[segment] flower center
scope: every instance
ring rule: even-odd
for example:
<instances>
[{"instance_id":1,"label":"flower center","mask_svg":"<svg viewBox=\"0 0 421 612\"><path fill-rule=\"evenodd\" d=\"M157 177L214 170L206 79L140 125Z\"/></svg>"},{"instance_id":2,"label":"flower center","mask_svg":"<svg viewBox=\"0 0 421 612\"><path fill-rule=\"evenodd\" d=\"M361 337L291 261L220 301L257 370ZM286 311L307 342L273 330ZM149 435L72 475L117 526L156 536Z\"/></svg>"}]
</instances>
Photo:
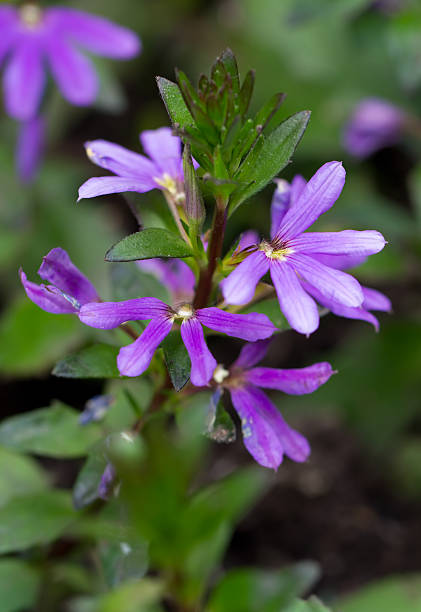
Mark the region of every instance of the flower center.
<instances>
[{"instance_id":1,"label":"flower center","mask_svg":"<svg viewBox=\"0 0 421 612\"><path fill-rule=\"evenodd\" d=\"M293 249L289 248L284 245L273 242L268 242L264 240L260 243L259 248L260 251L263 251L268 258L280 261L285 260L287 256L293 253Z\"/></svg>"},{"instance_id":2,"label":"flower center","mask_svg":"<svg viewBox=\"0 0 421 612\"><path fill-rule=\"evenodd\" d=\"M161 177L154 177L155 182L160 186L164 188L172 197L174 197L177 203L184 201L185 195L183 191L180 191L179 186L176 180L171 176L168 173L164 173Z\"/></svg>"},{"instance_id":3,"label":"flower center","mask_svg":"<svg viewBox=\"0 0 421 612\"><path fill-rule=\"evenodd\" d=\"M43 16L43 12L41 8L37 5L32 3L27 3L22 6L19 11L20 21L28 28L33 29L37 27L41 23Z\"/></svg>"},{"instance_id":4,"label":"flower center","mask_svg":"<svg viewBox=\"0 0 421 612\"><path fill-rule=\"evenodd\" d=\"M213 376L214 381L218 384L222 384L226 378L228 378L230 374L229 370L227 370L220 364L218 364L214 371Z\"/></svg>"},{"instance_id":5,"label":"flower center","mask_svg":"<svg viewBox=\"0 0 421 612\"><path fill-rule=\"evenodd\" d=\"M187 303L184 303L176 309L175 314L175 318L182 318L180 319L186 320L192 318L194 314L194 310L191 304Z\"/></svg>"}]
</instances>

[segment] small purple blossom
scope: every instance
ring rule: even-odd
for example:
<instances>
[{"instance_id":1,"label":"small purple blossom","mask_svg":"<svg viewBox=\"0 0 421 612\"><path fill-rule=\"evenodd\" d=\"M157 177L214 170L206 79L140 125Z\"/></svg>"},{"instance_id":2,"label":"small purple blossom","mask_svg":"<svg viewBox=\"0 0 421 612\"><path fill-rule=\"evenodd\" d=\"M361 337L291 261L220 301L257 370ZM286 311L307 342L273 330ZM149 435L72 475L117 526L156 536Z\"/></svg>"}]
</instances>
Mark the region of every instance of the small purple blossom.
<instances>
[{"instance_id":1,"label":"small purple blossom","mask_svg":"<svg viewBox=\"0 0 421 612\"><path fill-rule=\"evenodd\" d=\"M28 298L45 311L56 314L71 314L78 313L83 304L99 300L96 290L87 277L83 275L73 263L66 251L60 248L54 248L44 257L41 266L38 271L39 276L50 284L43 284L39 285L28 280L22 269L20 271L20 277Z\"/></svg>"},{"instance_id":2,"label":"small purple blossom","mask_svg":"<svg viewBox=\"0 0 421 612\"><path fill-rule=\"evenodd\" d=\"M80 308L79 318L84 324L101 329L114 329L126 321L151 320L140 336L131 344L122 348L119 353L117 363L120 374L128 376L140 376L148 367L155 351L171 330L175 322L180 324L180 333L191 360L191 383L196 386L205 386L212 376L217 364L206 344L202 326L235 337L254 342L271 336L276 328L265 315L256 313L244 315L234 314L212 307L194 310L190 304L184 304L174 309L157 298L140 298L119 302L91 303L85 304Z\"/></svg>"},{"instance_id":3,"label":"small purple blossom","mask_svg":"<svg viewBox=\"0 0 421 612\"><path fill-rule=\"evenodd\" d=\"M97 492L99 498L105 501L111 498L115 491L116 479L117 475L115 469L111 463L108 463L105 468L100 481Z\"/></svg>"},{"instance_id":4,"label":"small purple blossom","mask_svg":"<svg viewBox=\"0 0 421 612\"><path fill-rule=\"evenodd\" d=\"M91 53L116 59L130 59L140 52L140 40L131 30L118 26L103 18L70 8L53 7L44 9L32 2L28 2L19 7L6 6L0 7L0 27L2 34L0 46L0 61L7 59L3 80L4 86L5 107L9 115L21 121L32 119L38 112L45 85L45 64L48 64L54 79L63 96L74 105L90 105L96 98L98 91L98 79L92 62L79 51L80 47Z\"/></svg>"},{"instance_id":5,"label":"small purple blossom","mask_svg":"<svg viewBox=\"0 0 421 612\"><path fill-rule=\"evenodd\" d=\"M397 107L383 100L374 98L367 98L359 103L355 109L344 131L344 147L348 152L357 157L362 158L366 157L378 150L387 146L395 144L399 138L405 121L405 113Z\"/></svg>"},{"instance_id":6,"label":"small purple blossom","mask_svg":"<svg viewBox=\"0 0 421 612\"><path fill-rule=\"evenodd\" d=\"M285 454L294 461L301 462L306 460L310 452L308 441L286 423L279 411L260 388L275 389L294 395L312 393L329 379L334 372L329 363L324 362L300 369L281 369L254 367L266 354L269 342L264 340L244 345L238 358L227 371L219 364L214 373L213 378L218 387L216 393L220 395L220 389L225 389L229 391L233 405L241 420L244 444L255 460L265 467L276 469L281 463Z\"/></svg>"},{"instance_id":7,"label":"small purple blossom","mask_svg":"<svg viewBox=\"0 0 421 612\"><path fill-rule=\"evenodd\" d=\"M144 150L149 157L136 153L118 145L104 140L98 140L87 142L85 146L87 154L91 161L97 165L114 173L115 176L99 177L91 178L82 185L79 190L79 199L96 197L101 195L133 191L143 193L158 188L167 193L177 201L184 203L184 190L183 183L184 177L180 138L172 134L171 128L163 127L158 129L144 131L139 135Z\"/></svg>"},{"instance_id":8,"label":"small purple blossom","mask_svg":"<svg viewBox=\"0 0 421 612\"><path fill-rule=\"evenodd\" d=\"M16 165L19 176L24 183L31 183L37 172L43 157L45 145L45 121L43 117L39 116L23 122L19 123L19 132L16 151Z\"/></svg>"},{"instance_id":9,"label":"small purple blossom","mask_svg":"<svg viewBox=\"0 0 421 612\"><path fill-rule=\"evenodd\" d=\"M340 232L304 232L319 216L331 208L341 193L345 180L345 171L340 162L333 161L323 165L307 183L299 177L291 187L289 208L274 208L272 212L272 240L264 240L246 249L244 259L229 276L222 281L221 286L225 301L230 304L246 304L253 298L257 283L269 271L276 291L280 307L292 328L299 332L307 335L315 331L319 324L319 315L316 302L307 290L308 286L314 287L324 298L346 307L359 308L364 300L363 290L355 277L319 261L318 255L340 256L347 258L361 258L381 251L386 243L382 235L376 231L359 231L347 230Z\"/></svg>"}]
</instances>

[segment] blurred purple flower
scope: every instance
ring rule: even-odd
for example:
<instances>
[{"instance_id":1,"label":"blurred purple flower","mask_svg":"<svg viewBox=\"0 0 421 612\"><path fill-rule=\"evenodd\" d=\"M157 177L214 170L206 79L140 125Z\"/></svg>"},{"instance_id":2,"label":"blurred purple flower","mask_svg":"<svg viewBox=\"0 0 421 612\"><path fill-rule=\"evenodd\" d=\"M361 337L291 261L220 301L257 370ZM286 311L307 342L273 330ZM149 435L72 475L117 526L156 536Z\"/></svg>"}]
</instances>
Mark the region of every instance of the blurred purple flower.
<instances>
[{"instance_id":1,"label":"blurred purple flower","mask_svg":"<svg viewBox=\"0 0 421 612\"><path fill-rule=\"evenodd\" d=\"M318 260L319 255L340 256L348 260L364 257L381 251L385 244L383 236L376 231L309 232L304 232L322 214L331 208L341 193L345 180L345 171L340 162L333 161L323 165L307 183L298 176L291 185L289 207L274 206L272 210L272 239L247 247L245 258L229 276L222 281L221 286L225 301L230 304L246 304L253 298L258 281L269 271L278 297L280 307L292 328L301 333L308 335L317 329L319 322L319 315L316 302L307 290L308 285L315 288L325 299L346 307L357 308L362 305L364 298L362 288L356 279L340 270Z\"/></svg>"},{"instance_id":2,"label":"blurred purple flower","mask_svg":"<svg viewBox=\"0 0 421 612\"><path fill-rule=\"evenodd\" d=\"M163 127L158 129L144 131L139 135L144 150L149 157L131 151L119 145L103 140L88 141L85 146L88 157L97 165L114 173L117 176L98 177L92 178L85 182L79 189L79 199L95 197L107 194L132 191L142 193L158 188L169 193L175 200L184 201L184 192L183 183L184 177L180 138L172 134L171 128Z\"/></svg>"},{"instance_id":3,"label":"blurred purple flower","mask_svg":"<svg viewBox=\"0 0 421 612\"><path fill-rule=\"evenodd\" d=\"M24 183L30 183L36 174L43 157L45 145L45 121L43 117L39 116L20 123L19 130L16 153L16 164L19 176Z\"/></svg>"},{"instance_id":4,"label":"blurred purple flower","mask_svg":"<svg viewBox=\"0 0 421 612\"><path fill-rule=\"evenodd\" d=\"M71 104L84 106L91 104L96 98L98 90L98 79L92 62L78 51L79 46L92 53L117 59L129 59L140 52L140 40L131 30L116 25L106 19L73 9L54 7L43 9L34 3L28 2L17 8L13 6L4 6L0 8L0 27L2 34L0 46L0 61L8 56L4 77L5 106L8 114L19 120L25 121L34 117L38 112L45 85L45 73L44 62L48 63L53 76L62 94Z\"/></svg>"},{"instance_id":5,"label":"blurred purple flower","mask_svg":"<svg viewBox=\"0 0 421 612\"><path fill-rule=\"evenodd\" d=\"M278 410L259 388L275 389L294 395L312 393L329 379L334 372L329 363L324 362L315 364L309 367L298 369L253 368L265 356L270 342L264 340L244 345L238 358L227 371L219 364L215 371L213 378L218 387L217 394L221 388L229 390L233 405L241 420L244 443L247 449L257 462L265 467L277 469L283 459L284 454L296 462L304 462L310 453L309 443L301 434L289 427Z\"/></svg>"},{"instance_id":6,"label":"blurred purple flower","mask_svg":"<svg viewBox=\"0 0 421 612\"><path fill-rule=\"evenodd\" d=\"M115 469L112 464L108 463L101 477L100 483L98 487L98 495L100 499L107 501L113 494L116 482L116 473Z\"/></svg>"},{"instance_id":7,"label":"blurred purple flower","mask_svg":"<svg viewBox=\"0 0 421 612\"><path fill-rule=\"evenodd\" d=\"M345 128L344 135L344 147L348 152L357 157L363 158L368 156L380 149L393 144L397 141L401 133L405 120L405 113L397 107L383 100L374 98L367 98L358 104Z\"/></svg>"},{"instance_id":8,"label":"blurred purple flower","mask_svg":"<svg viewBox=\"0 0 421 612\"><path fill-rule=\"evenodd\" d=\"M195 277L193 272L185 262L179 259L173 259L165 260L157 258L158 259L141 260L136 263L141 269L157 278L158 281L167 288L171 296L173 303L184 302L189 302L193 300L195 283Z\"/></svg>"},{"instance_id":9,"label":"blurred purple flower","mask_svg":"<svg viewBox=\"0 0 421 612\"><path fill-rule=\"evenodd\" d=\"M276 328L265 315L255 313L243 315L229 313L213 307L194 310L190 304L185 303L174 309L157 298L139 298L126 301L84 304L80 309L79 318L84 324L101 329L114 329L126 321L151 320L147 327L135 342L121 349L117 359L118 369L123 376L139 376L147 369L155 351L171 330L174 322L181 323L180 332L191 360L191 381L193 385L201 386L207 385L217 365L205 342L202 325L215 331L246 340L251 341L267 338L272 335Z\"/></svg>"},{"instance_id":10,"label":"blurred purple flower","mask_svg":"<svg viewBox=\"0 0 421 612\"><path fill-rule=\"evenodd\" d=\"M60 248L54 248L44 257L41 266L38 271L39 276L50 284L43 284L39 285L27 280L26 274L20 269L20 277L27 295L31 301L47 312L58 314L71 314L79 312L81 305L99 300L95 287L78 269L72 262L66 251Z\"/></svg>"}]
</instances>

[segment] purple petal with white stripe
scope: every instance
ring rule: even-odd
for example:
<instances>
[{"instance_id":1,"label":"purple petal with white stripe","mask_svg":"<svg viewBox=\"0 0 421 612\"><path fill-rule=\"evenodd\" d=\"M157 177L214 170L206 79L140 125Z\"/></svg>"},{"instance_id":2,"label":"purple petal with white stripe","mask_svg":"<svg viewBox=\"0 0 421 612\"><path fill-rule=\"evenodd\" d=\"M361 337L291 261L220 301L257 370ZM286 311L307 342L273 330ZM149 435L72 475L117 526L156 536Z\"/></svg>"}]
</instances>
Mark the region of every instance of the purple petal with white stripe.
<instances>
[{"instance_id":1,"label":"purple petal with white stripe","mask_svg":"<svg viewBox=\"0 0 421 612\"><path fill-rule=\"evenodd\" d=\"M245 304L253 298L257 284L261 278L265 275L269 268L269 261L263 251L257 251L247 256L227 277L220 284L225 301L229 304Z\"/></svg>"},{"instance_id":2,"label":"purple petal with white stripe","mask_svg":"<svg viewBox=\"0 0 421 612\"><path fill-rule=\"evenodd\" d=\"M96 302L99 298L96 289L86 276L74 265L66 251L60 248L54 248L44 257L38 273L41 278L49 282L81 304L89 302Z\"/></svg>"},{"instance_id":3,"label":"purple petal with white stripe","mask_svg":"<svg viewBox=\"0 0 421 612\"><path fill-rule=\"evenodd\" d=\"M311 226L317 219L322 214L332 207L338 198L343 188L345 181L345 171L341 163L336 161L332 161L325 164L316 172L303 189L296 203L290 209L285 216L279 229L278 234L282 239L289 239L293 238Z\"/></svg>"},{"instance_id":4,"label":"purple petal with white stripe","mask_svg":"<svg viewBox=\"0 0 421 612\"><path fill-rule=\"evenodd\" d=\"M324 265L308 255L299 253L289 256L289 261L304 280L318 289L324 295L328 298L346 306L357 307L361 305L363 301L363 296L361 286L355 278L346 273Z\"/></svg>"},{"instance_id":5,"label":"purple petal with white stripe","mask_svg":"<svg viewBox=\"0 0 421 612\"><path fill-rule=\"evenodd\" d=\"M270 270L271 276L277 295L281 309L292 328L300 333L308 335L312 333L318 328L319 322L319 315L316 303L304 290L293 268L286 262L272 261Z\"/></svg>"},{"instance_id":6,"label":"purple petal with white stripe","mask_svg":"<svg viewBox=\"0 0 421 612\"><path fill-rule=\"evenodd\" d=\"M109 194L128 192L135 192L142 193L152 190L156 185L152 187L149 181L142 181L135 178L124 178L117 176L97 177L89 179L79 188L78 195L78 201L85 198L91 198Z\"/></svg>"},{"instance_id":7,"label":"purple petal with white stripe","mask_svg":"<svg viewBox=\"0 0 421 612\"><path fill-rule=\"evenodd\" d=\"M23 182L30 183L36 175L43 156L45 145L45 121L43 117L36 117L22 123L19 128L19 132L16 150L16 163L19 176Z\"/></svg>"},{"instance_id":8,"label":"purple petal with white stripe","mask_svg":"<svg viewBox=\"0 0 421 612\"><path fill-rule=\"evenodd\" d=\"M337 232L310 232L304 233L289 241L288 246L296 252L305 253L316 253L338 255L354 255L358 257L363 257L380 252L384 247L386 242L382 234L374 230L355 231L351 229Z\"/></svg>"},{"instance_id":9,"label":"purple petal with white stripe","mask_svg":"<svg viewBox=\"0 0 421 612\"><path fill-rule=\"evenodd\" d=\"M267 352L268 348L270 344L270 339L267 339L245 344L242 348L240 353L236 361L232 365L232 367L244 369L249 368L260 362L265 356Z\"/></svg>"},{"instance_id":10,"label":"purple petal with white stripe","mask_svg":"<svg viewBox=\"0 0 421 612\"><path fill-rule=\"evenodd\" d=\"M204 326L216 331L252 342L263 339L269 338L277 329L266 315L260 313L240 314L235 314L223 311L215 307L200 309L195 312L198 319Z\"/></svg>"},{"instance_id":11,"label":"purple petal with white stripe","mask_svg":"<svg viewBox=\"0 0 421 612\"><path fill-rule=\"evenodd\" d=\"M45 81L45 76L42 64L41 51L39 47L32 38L27 38L21 40L12 53L5 70L4 75L5 105L7 113L16 119L23 121L31 119L37 114Z\"/></svg>"},{"instance_id":12,"label":"purple petal with white stripe","mask_svg":"<svg viewBox=\"0 0 421 612\"><path fill-rule=\"evenodd\" d=\"M44 284L39 285L27 280L27 275L20 269L20 278L26 293L29 299L44 311L56 314L72 314L77 312L77 308L72 305L69 301L62 296L56 293L54 293Z\"/></svg>"},{"instance_id":13,"label":"purple petal with white stripe","mask_svg":"<svg viewBox=\"0 0 421 612\"><path fill-rule=\"evenodd\" d=\"M159 316L151 321L139 337L131 344L120 349L117 359L117 364L119 371L122 375L133 377L138 376L144 372L149 366L155 351L159 345L169 333L172 327L172 322L167 316Z\"/></svg>"},{"instance_id":14,"label":"purple petal with white stripe","mask_svg":"<svg viewBox=\"0 0 421 612\"><path fill-rule=\"evenodd\" d=\"M156 317L167 318L169 319L170 311L169 307L159 299L151 297L152 298L140 298L117 302L110 302L92 303L84 304L81 309L79 315L80 320L86 325L100 329L113 329L126 322L131 321L152 319Z\"/></svg>"},{"instance_id":15,"label":"purple petal with white stripe","mask_svg":"<svg viewBox=\"0 0 421 612\"><path fill-rule=\"evenodd\" d=\"M216 367L217 363L215 359L209 350L206 343L201 325L198 319L194 317L189 319L184 320L180 329L182 338L191 360L191 370L190 379L192 384L196 386L206 386L211 378Z\"/></svg>"},{"instance_id":16,"label":"purple petal with white stripe","mask_svg":"<svg viewBox=\"0 0 421 612\"><path fill-rule=\"evenodd\" d=\"M172 129L168 127L163 127L158 129L144 131L140 134L140 138L143 148L160 170L162 174L167 173L174 178L179 177L180 173L181 145L180 138L172 134Z\"/></svg>"},{"instance_id":17,"label":"purple petal with white stripe","mask_svg":"<svg viewBox=\"0 0 421 612\"><path fill-rule=\"evenodd\" d=\"M252 386L231 390L232 402L241 420L244 443L247 449L257 462L265 467L271 468L276 470L282 462L284 453L294 461L301 462L306 460L310 452L309 444L303 436L288 426L277 409L262 391Z\"/></svg>"},{"instance_id":18,"label":"purple petal with white stripe","mask_svg":"<svg viewBox=\"0 0 421 612\"><path fill-rule=\"evenodd\" d=\"M321 362L308 367L296 369L254 368L247 371L245 375L248 381L256 386L265 388L274 389L293 395L299 395L311 393L315 391L329 379L333 373L331 365L326 362Z\"/></svg>"},{"instance_id":19,"label":"purple petal with white stripe","mask_svg":"<svg viewBox=\"0 0 421 612\"><path fill-rule=\"evenodd\" d=\"M135 178L143 183L150 185L150 189L158 187L153 178L159 175L159 170L153 162L144 156L119 145L102 139L85 142L85 149L90 160L97 165L114 173L122 177L131 177Z\"/></svg>"}]
</instances>

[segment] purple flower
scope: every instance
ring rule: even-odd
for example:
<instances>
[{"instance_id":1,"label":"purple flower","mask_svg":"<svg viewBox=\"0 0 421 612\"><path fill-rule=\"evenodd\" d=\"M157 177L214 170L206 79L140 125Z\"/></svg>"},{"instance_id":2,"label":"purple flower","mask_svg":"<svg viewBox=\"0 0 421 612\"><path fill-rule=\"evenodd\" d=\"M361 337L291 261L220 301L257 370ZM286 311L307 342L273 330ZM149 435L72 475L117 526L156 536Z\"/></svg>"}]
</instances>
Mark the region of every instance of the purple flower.
<instances>
[{"instance_id":1,"label":"purple flower","mask_svg":"<svg viewBox=\"0 0 421 612\"><path fill-rule=\"evenodd\" d=\"M151 274L167 288L170 293L173 303L184 302L188 302L193 300L195 283L195 277L193 272L185 262L179 259L173 259L165 260L157 258L153 259L138 261L137 264L142 270Z\"/></svg>"},{"instance_id":2,"label":"purple flower","mask_svg":"<svg viewBox=\"0 0 421 612\"><path fill-rule=\"evenodd\" d=\"M100 481L97 492L100 499L106 501L111 498L111 497L115 491L116 479L117 475L115 469L111 463L108 463L105 468Z\"/></svg>"},{"instance_id":3,"label":"purple flower","mask_svg":"<svg viewBox=\"0 0 421 612\"><path fill-rule=\"evenodd\" d=\"M52 74L63 96L74 105L89 105L95 100L98 89L98 82L95 70L90 60L79 52L79 46L92 53L117 59L127 59L136 55L140 49L140 41L132 31L116 25L105 19L75 9L54 7L43 9L30 1L20 7L4 6L0 8L0 27L2 34L0 46L0 61L8 57L4 75L5 106L8 114L17 119L25 121L32 118L37 114L45 84L45 71L44 64L48 63Z\"/></svg>"},{"instance_id":4,"label":"purple flower","mask_svg":"<svg viewBox=\"0 0 421 612\"><path fill-rule=\"evenodd\" d=\"M230 393L233 405L241 420L243 437L246 448L258 463L266 467L277 469L283 459L284 454L296 462L304 462L310 453L309 443L301 434L289 427L278 410L260 388L275 389L294 395L312 393L329 379L333 372L329 363L324 362L300 369L253 368L265 356L268 346L268 340L244 345L238 358L228 371L219 364L214 373L213 378L219 389L227 389Z\"/></svg>"},{"instance_id":5,"label":"purple flower","mask_svg":"<svg viewBox=\"0 0 421 612\"><path fill-rule=\"evenodd\" d=\"M333 161L323 165L305 186L301 178L295 181L296 197L291 184L290 205L287 211L273 211L280 218L279 227L272 219L272 240L265 240L246 249L246 257L228 277L222 281L221 286L225 301L230 304L246 304L253 298L258 281L269 271L278 297L280 307L292 328L301 333L308 335L317 329L319 322L319 315L316 303L305 287L313 287L325 298L346 307L360 307L364 299L362 288L356 279L344 272L323 263L316 258L320 255L333 255L347 258L364 257L379 252L386 245L383 236L376 231L310 232L304 232L323 213L330 209L341 193L345 180L345 171L340 162Z\"/></svg>"},{"instance_id":6,"label":"purple flower","mask_svg":"<svg viewBox=\"0 0 421 612\"><path fill-rule=\"evenodd\" d=\"M43 284L39 285L27 280L26 274L20 269L21 280L27 295L31 301L47 312L58 314L71 314L79 312L81 305L99 300L95 287L77 268L72 262L66 251L60 248L54 248L44 257L41 266L38 271L39 277L51 284L47 285Z\"/></svg>"},{"instance_id":7,"label":"purple flower","mask_svg":"<svg viewBox=\"0 0 421 612\"><path fill-rule=\"evenodd\" d=\"M16 154L16 164L19 176L24 183L30 183L33 179L37 172L43 156L45 145L45 121L43 117L39 116L20 123Z\"/></svg>"},{"instance_id":8,"label":"purple flower","mask_svg":"<svg viewBox=\"0 0 421 612\"><path fill-rule=\"evenodd\" d=\"M178 202L184 202L183 173L183 164L181 150L181 140L177 136L173 136L171 128L163 127L158 129L145 131L140 134L140 139L144 150L150 158L129 150L119 145L102 140L97 140L85 143L88 157L97 165L114 173L117 176L98 177L89 179L79 188L79 199L95 197L100 195L132 191L142 193L158 188L167 193Z\"/></svg>"},{"instance_id":9,"label":"purple flower","mask_svg":"<svg viewBox=\"0 0 421 612\"><path fill-rule=\"evenodd\" d=\"M213 307L194 310L191 305L186 303L174 309L158 299L152 298L141 298L118 302L92 303L85 304L80 308L79 318L84 324L101 329L114 329L126 321L151 320L144 331L135 342L121 349L118 356L117 363L120 374L128 376L139 376L147 369L155 351L172 329L174 322L181 323L180 330L182 338L191 359L191 381L194 386L205 386L212 376L217 364L206 344L202 325L215 331L250 341L254 341L270 337L276 328L265 315L255 313L244 315L233 314Z\"/></svg>"},{"instance_id":10,"label":"purple flower","mask_svg":"<svg viewBox=\"0 0 421 612\"><path fill-rule=\"evenodd\" d=\"M402 130L405 120L405 115L403 111L391 104L380 99L372 98L367 98L359 103L347 125L344 132L344 147L348 152L357 157L363 158L382 148L394 144L398 139Z\"/></svg>"}]
</instances>

